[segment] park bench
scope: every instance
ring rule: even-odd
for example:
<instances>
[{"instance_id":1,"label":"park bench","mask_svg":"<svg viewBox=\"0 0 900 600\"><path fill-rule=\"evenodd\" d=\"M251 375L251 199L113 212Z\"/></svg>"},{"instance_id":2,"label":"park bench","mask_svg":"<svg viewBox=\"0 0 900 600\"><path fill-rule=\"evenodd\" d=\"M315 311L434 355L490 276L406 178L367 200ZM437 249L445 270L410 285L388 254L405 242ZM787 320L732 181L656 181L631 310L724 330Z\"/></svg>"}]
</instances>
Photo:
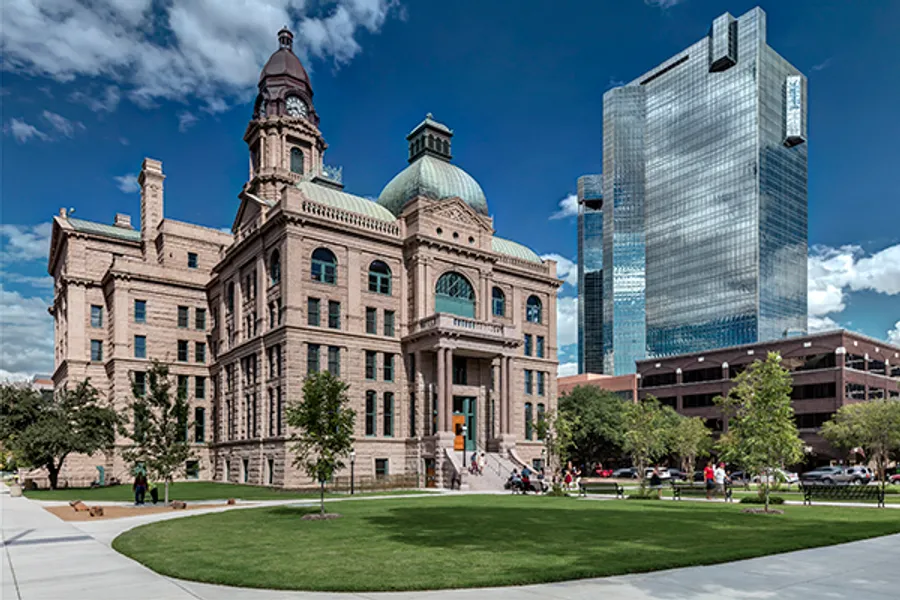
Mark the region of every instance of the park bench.
<instances>
[{"instance_id":1,"label":"park bench","mask_svg":"<svg viewBox=\"0 0 900 600\"><path fill-rule=\"evenodd\" d=\"M801 484L800 488L803 493L804 499L803 501L804 505L811 505L813 498L839 500L858 500L862 501L869 500L875 500L880 508L885 506L885 495L881 486L875 485L817 485Z\"/></svg>"},{"instance_id":2,"label":"park bench","mask_svg":"<svg viewBox=\"0 0 900 600\"><path fill-rule=\"evenodd\" d=\"M682 496L698 496L707 497L707 490L705 484L692 484L672 483L673 495L673 499L677 500L681 500ZM733 502L733 491L730 484L726 482L725 486L724 497L727 502ZM718 491L713 491L711 495L717 495Z\"/></svg>"},{"instance_id":3,"label":"park bench","mask_svg":"<svg viewBox=\"0 0 900 600\"><path fill-rule=\"evenodd\" d=\"M613 481L604 481L600 482L581 482L579 489L579 496L585 496L589 493L600 494L612 494L619 498L624 498L624 487Z\"/></svg>"}]
</instances>

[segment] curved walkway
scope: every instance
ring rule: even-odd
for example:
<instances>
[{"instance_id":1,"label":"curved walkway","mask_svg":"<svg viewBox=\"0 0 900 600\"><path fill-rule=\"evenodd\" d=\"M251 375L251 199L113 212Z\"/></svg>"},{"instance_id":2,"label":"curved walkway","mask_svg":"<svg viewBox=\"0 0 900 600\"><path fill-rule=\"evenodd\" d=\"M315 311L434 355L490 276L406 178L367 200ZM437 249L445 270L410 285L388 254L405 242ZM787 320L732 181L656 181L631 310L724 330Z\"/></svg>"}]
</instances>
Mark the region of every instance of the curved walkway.
<instances>
[{"instance_id":1,"label":"curved walkway","mask_svg":"<svg viewBox=\"0 0 900 600\"><path fill-rule=\"evenodd\" d=\"M244 589L181 581L159 575L111 549L110 545L118 533L147 522L231 509L236 507L150 515L109 521L64 522L43 509L40 504L24 498L11 498L3 485L0 494L2 514L3 557L0 596L5 600L101 600L126 598L130 600L340 600L371 598L462 600L475 598L553 600L602 598L606 600L754 600L761 599L796 600L814 598L869 600L896 598L900 583L900 534L886 537L711 566L687 568L607 578L504 588L449 590L426 592L333 594ZM307 503L307 501L254 502L253 506Z\"/></svg>"}]
</instances>

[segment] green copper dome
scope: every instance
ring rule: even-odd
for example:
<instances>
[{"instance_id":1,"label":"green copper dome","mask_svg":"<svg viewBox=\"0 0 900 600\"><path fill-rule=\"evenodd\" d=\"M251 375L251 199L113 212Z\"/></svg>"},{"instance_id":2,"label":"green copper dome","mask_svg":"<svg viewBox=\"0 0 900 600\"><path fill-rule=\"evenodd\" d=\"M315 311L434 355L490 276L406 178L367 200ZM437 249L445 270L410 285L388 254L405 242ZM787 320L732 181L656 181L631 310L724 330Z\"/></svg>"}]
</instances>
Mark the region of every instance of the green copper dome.
<instances>
[{"instance_id":1,"label":"green copper dome","mask_svg":"<svg viewBox=\"0 0 900 600\"><path fill-rule=\"evenodd\" d=\"M480 214L487 215L488 209L485 195L479 184L468 173L447 161L427 154L423 154L392 179L382 191L378 199L378 203L395 215L399 215L408 201L419 195L438 200L459 197Z\"/></svg>"}]
</instances>

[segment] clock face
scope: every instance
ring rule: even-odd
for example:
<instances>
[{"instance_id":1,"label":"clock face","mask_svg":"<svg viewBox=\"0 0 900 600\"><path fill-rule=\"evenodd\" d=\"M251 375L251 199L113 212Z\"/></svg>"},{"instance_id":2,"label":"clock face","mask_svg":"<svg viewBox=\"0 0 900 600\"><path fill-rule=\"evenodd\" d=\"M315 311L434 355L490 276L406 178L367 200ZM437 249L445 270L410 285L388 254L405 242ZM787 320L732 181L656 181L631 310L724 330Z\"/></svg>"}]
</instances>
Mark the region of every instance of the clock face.
<instances>
[{"instance_id":1,"label":"clock face","mask_svg":"<svg viewBox=\"0 0 900 600\"><path fill-rule=\"evenodd\" d=\"M286 110L288 115L296 117L306 117L308 113L308 109L306 103L300 98L296 96L288 96L286 100Z\"/></svg>"}]
</instances>

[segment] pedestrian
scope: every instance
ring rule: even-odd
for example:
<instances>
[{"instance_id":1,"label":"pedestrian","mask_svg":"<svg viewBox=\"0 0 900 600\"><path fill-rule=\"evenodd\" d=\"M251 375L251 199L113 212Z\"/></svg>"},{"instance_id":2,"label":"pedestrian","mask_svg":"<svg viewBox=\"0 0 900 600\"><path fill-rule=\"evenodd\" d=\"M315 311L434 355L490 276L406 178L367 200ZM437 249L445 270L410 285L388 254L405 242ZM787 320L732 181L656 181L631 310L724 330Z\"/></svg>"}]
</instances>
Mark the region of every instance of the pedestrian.
<instances>
[{"instance_id":1,"label":"pedestrian","mask_svg":"<svg viewBox=\"0 0 900 600\"><path fill-rule=\"evenodd\" d=\"M532 473L531 469L527 465L523 467L521 474L523 494L527 494L528 490L531 485L531 481L530 481Z\"/></svg>"},{"instance_id":2,"label":"pedestrian","mask_svg":"<svg viewBox=\"0 0 900 600\"><path fill-rule=\"evenodd\" d=\"M486 455L484 451L482 451L480 456L479 465L479 473L483 475L483 471L486 464Z\"/></svg>"},{"instance_id":3,"label":"pedestrian","mask_svg":"<svg viewBox=\"0 0 900 600\"><path fill-rule=\"evenodd\" d=\"M661 497L662 482L660 472L658 466L654 466L651 474L650 481L650 486L651 490L655 490L657 494L657 498L660 499Z\"/></svg>"},{"instance_id":4,"label":"pedestrian","mask_svg":"<svg viewBox=\"0 0 900 600\"><path fill-rule=\"evenodd\" d=\"M725 466L724 462L720 462L714 472L715 487L716 493L721 493L725 498L725 485L728 478L725 470Z\"/></svg>"},{"instance_id":5,"label":"pedestrian","mask_svg":"<svg viewBox=\"0 0 900 600\"><path fill-rule=\"evenodd\" d=\"M474 451L471 456L469 472L472 474L479 474L478 457L478 452Z\"/></svg>"},{"instance_id":6,"label":"pedestrian","mask_svg":"<svg viewBox=\"0 0 900 600\"><path fill-rule=\"evenodd\" d=\"M158 495L158 486L156 481L151 481L149 484L149 491L151 498L151 500L154 505L158 503L159 500Z\"/></svg>"},{"instance_id":7,"label":"pedestrian","mask_svg":"<svg viewBox=\"0 0 900 600\"><path fill-rule=\"evenodd\" d=\"M709 501L715 488L715 473L712 463L708 462L704 468L703 475L706 492L706 497Z\"/></svg>"},{"instance_id":8,"label":"pedestrian","mask_svg":"<svg viewBox=\"0 0 900 600\"><path fill-rule=\"evenodd\" d=\"M143 471L138 471L133 482L133 489L135 500L135 505L143 505L147 488L147 479Z\"/></svg>"}]
</instances>

